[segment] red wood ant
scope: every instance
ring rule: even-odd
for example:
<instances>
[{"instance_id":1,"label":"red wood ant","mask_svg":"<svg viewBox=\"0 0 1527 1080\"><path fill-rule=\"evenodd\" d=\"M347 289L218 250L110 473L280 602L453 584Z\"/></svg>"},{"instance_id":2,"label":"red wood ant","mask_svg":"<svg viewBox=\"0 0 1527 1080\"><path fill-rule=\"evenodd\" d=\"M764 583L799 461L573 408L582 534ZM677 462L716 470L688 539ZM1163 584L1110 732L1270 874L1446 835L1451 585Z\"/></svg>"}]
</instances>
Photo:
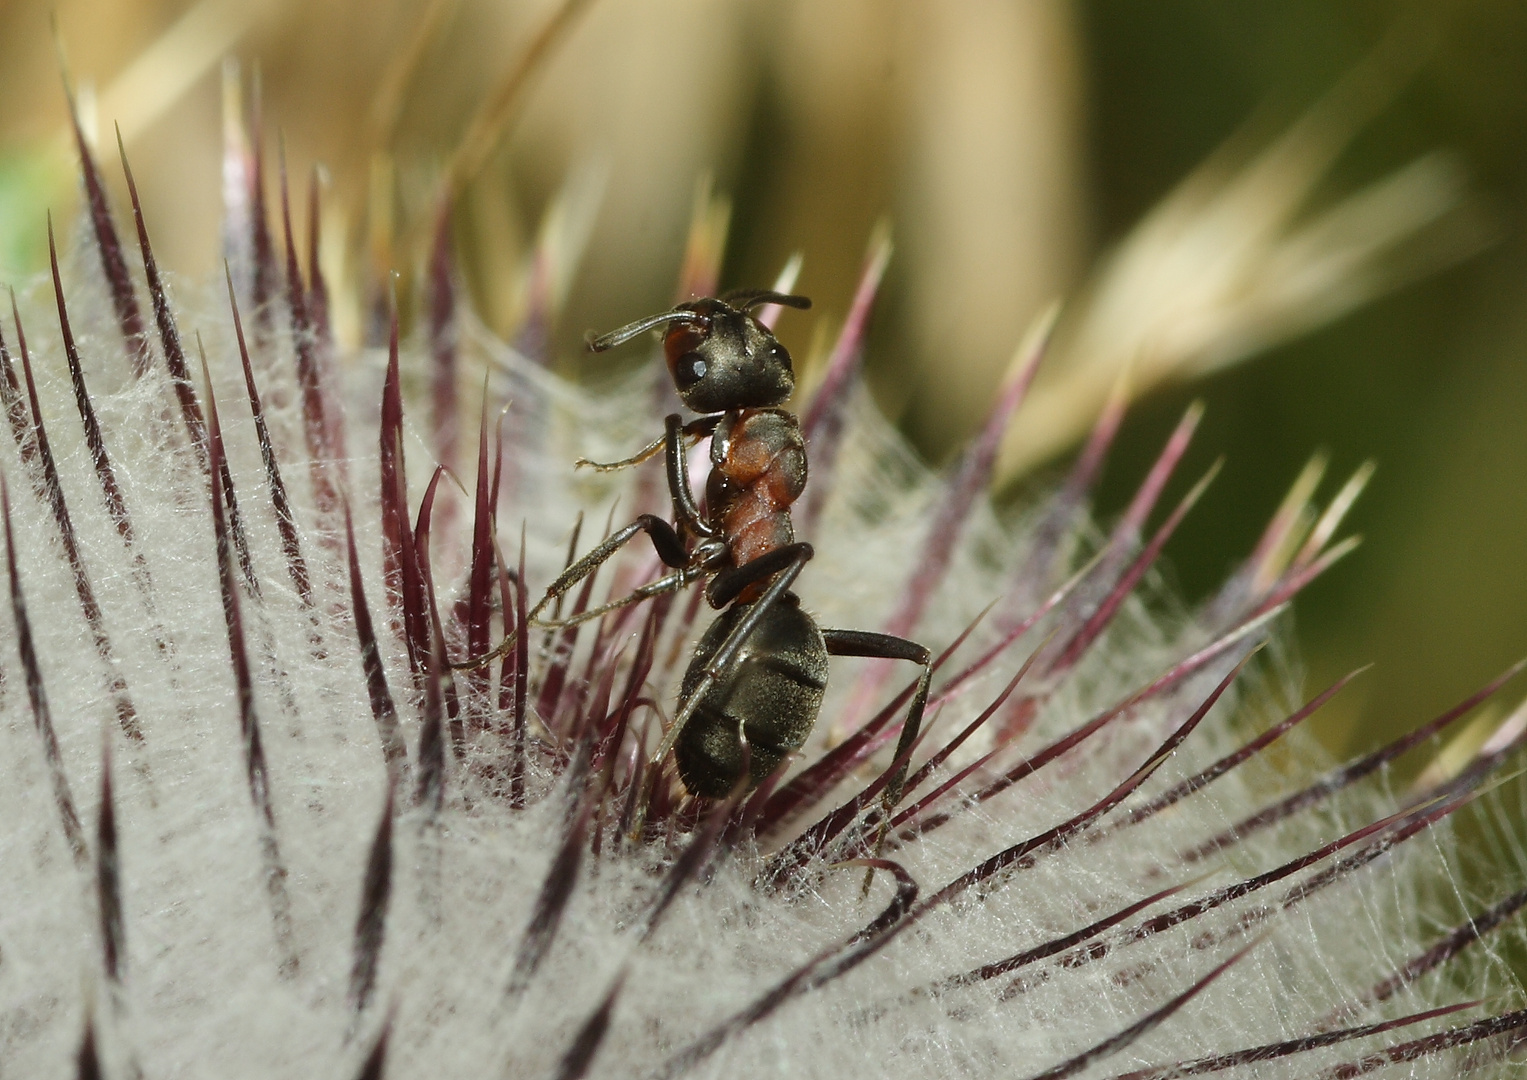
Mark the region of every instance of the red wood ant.
<instances>
[{"instance_id":1,"label":"red wood ant","mask_svg":"<svg viewBox=\"0 0 1527 1080\"><path fill-rule=\"evenodd\" d=\"M652 760L654 774L673 749L680 779L691 794L715 800L757 785L804 743L816 721L825 690L829 655L910 660L922 669L897 746L897 772L884 790L887 809L899 800L909 752L920 728L931 676L930 652L915 642L881 633L819 628L790 589L814 550L794 537L790 507L803 491L808 474L804 440L796 416L780 407L795 389L790 354L750 311L765 304L809 308L808 298L754 289L688 302L589 340L589 350L602 353L653 329L664 329L664 354L676 390L686 407L702 415L686 423L677 412L666 417L664 435L628 459L606 464L579 460L603 472L637 465L664 451L674 522L644 513L567 568L553 583L530 614L532 620L639 533L646 533L659 557L673 572L612 603L548 625L567 626L707 577L706 598L714 609L724 609L698 642L682 681L677 712ZM702 510L689 486L685 444L710 436L710 467ZM506 651L512 638L488 656L466 662L472 667Z\"/></svg>"}]
</instances>

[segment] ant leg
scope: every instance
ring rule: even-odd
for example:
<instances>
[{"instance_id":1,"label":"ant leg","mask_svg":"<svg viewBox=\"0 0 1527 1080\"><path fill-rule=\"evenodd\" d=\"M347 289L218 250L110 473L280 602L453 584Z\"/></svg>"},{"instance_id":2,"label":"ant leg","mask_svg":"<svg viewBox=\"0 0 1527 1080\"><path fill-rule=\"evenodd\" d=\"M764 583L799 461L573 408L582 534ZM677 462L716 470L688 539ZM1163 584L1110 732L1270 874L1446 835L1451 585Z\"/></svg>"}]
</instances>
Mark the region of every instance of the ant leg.
<instances>
[{"instance_id":1,"label":"ant leg","mask_svg":"<svg viewBox=\"0 0 1527 1080\"><path fill-rule=\"evenodd\" d=\"M645 463L669 445L672 436L665 430L665 434L647 445L630 457L613 462L598 462L585 458L575 460L575 468L589 467L599 472L611 472ZM715 415L701 417L687 424L681 425L680 429L684 438L696 439L706 437L713 433L722 417ZM678 413L668 418L670 422L678 418ZM681 469L679 475L687 478L687 474ZM670 487L673 487L672 473L670 473ZM688 504L693 505L692 494Z\"/></svg>"},{"instance_id":2,"label":"ant leg","mask_svg":"<svg viewBox=\"0 0 1527 1080\"><path fill-rule=\"evenodd\" d=\"M617 531L567 568L547 589L546 593L529 615L532 620L548 603L564 594L580 581L598 568L640 532L646 532L660 560L666 565L675 569L685 567L688 562L688 555L678 534L668 522L651 514L644 514L637 517L632 523Z\"/></svg>"},{"instance_id":3,"label":"ant leg","mask_svg":"<svg viewBox=\"0 0 1527 1080\"><path fill-rule=\"evenodd\" d=\"M738 569L737 591L773 572L778 574L768 588L737 624L709 660L701 677L680 707L651 762L655 777L657 767L670 752L699 703L731 665L737 654L758 623L778 599L787 592L813 554L810 543L798 543L776 551ZM771 558L788 552L788 560L781 570L759 565Z\"/></svg>"},{"instance_id":4,"label":"ant leg","mask_svg":"<svg viewBox=\"0 0 1527 1080\"><path fill-rule=\"evenodd\" d=\"M552 601L563 595L584 578L593 572L640 532L646 532L661 560L667 565L683 572L688 563L688 555L676 530L665 521L651 514L643 514L630 524L615 533L565 570L548 588L546 592L527 616L527 623L536 620L542 610ZM451 664L453 670L473 669L502 658L515 643L515 634L511 631L499 645L488 653Z\"/></svg>"},{"instance_id":5,"label":"ant leg","mask_svg":"<svg viewBox=\"0 0 1527 1080\"><path fill-rule=\"evenodd\" d=\"M895 636L865 631L825 629L822 632L828 655L903 660L918 664L922 670L897 743L894 759L899 762L882 795L882 820L876 845L878 851L893 810L901 798L909 764L908 755L920 731L931 679L931 653L927 648L915 642Z\"/></svg>"},{"instance_id":6,"label":"ant leg","mask_svg":"<svg viewBox=\"0 0 1527 1080\"><path fill-rule=\"evenodd\" d=\"M706 589L707 600L711 607L718 610L725 607L750 586L766 579L794 564L804 549L807 561L812 557L810 544L795 543L774 550L740 567L729 567L718 572Z\"/></svg>"},{"instance_id":7,"label":"ant leg","mask_svg":"<svg viewBox=\"0 0 1527 1080\"><path fill-rule=\"evenodd\" d=\"M653 457L665 447L666 435L652 442L630 457L614 462L604 463L585 458L579 458L574 462L575 468L590 467L599 472L610 472L641 464Z\"/></svg>"},{"instance_id":8,"label":"ant leg","mask_svg":"<svg viewBox=\"0 0 1527 1080\"><path fill-rule=\"evenodd\" d=\"M723 417L719 415L701 417L687 425L683 423L681 415L674 412L665 418L666 476L673 507L675 521L701 539L714 539L719 531L701 515L689 484L685 440L690 437L702 437L712 434Z\"/></svg>"},{"instance_id":9,"label":"ant leg","mask_svg":"<svg viewBox=\"0 0 1527 1080\"><path fill-rule=\"evenodd\" d=\"M680 568L675 572L636 588L620 599L579 613L564 619L538 620L534 625L543 629L563 629L589 622L609 613L653 597L678 591L693 580L693 573L687 568Z\"/></svg>"}]
</instances>

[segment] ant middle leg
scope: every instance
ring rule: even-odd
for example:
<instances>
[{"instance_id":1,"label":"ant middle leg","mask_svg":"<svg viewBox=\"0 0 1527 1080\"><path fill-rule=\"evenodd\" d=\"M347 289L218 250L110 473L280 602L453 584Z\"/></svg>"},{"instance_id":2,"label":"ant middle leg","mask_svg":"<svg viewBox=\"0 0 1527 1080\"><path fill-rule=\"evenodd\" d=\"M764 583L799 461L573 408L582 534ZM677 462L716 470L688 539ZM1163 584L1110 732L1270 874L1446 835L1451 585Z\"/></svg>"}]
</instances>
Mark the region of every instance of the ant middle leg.
<instances>
[{"instance_id":1,"label":"ant middle leg","mask_svg":"<svg viewBox=\"0 0 1527 1080\"><path fill-rule=\"evenodd\" d=\"M638 534L645 531L661 561L678 572L635 592L630 599L621 601L580 618L556 625L572 625L645 598L682 587L689 579L689 556L679 535L672 525L652 514L642 514L634 521L616 532L575 562L554 580L526 618L527 623L535 622L548 604L564 595L578 583L595 571ZM515 634L510 631L499 645L487 653L451 664L454 670L473 669L502 658L515 643Z\"/></svg>"},{"instance_id":2,"label":"ant middle leg","mask_svg":"<svg viewBox=\"0 0 1527 1080\"><path fill-rule=\"evenodd\" d=\"M630 596L569 621L552 623L556 626L577 624L643 599L682 588L725 548L714 527L701 513L689 485L685 450L687 440L710 436L722 419L721 415L703 416L686 424L677 412L666 417L664 437L621 462L598 463L580 459L579 464L589 465L601 471L615 470L646 461L661 447L665 449L666 476L677 527L652 514L643 514L568 567L551 585L526 619L534 622L542 610L596 570L639 532L646 532L663 564L678 571L633 592ZM472 669L502 658L514 644L515 634L509 633L491 652L449 665L455 670ZM701 540L693 556L686 551L678 527Z\"/></svg>"},{"instance_id":3,"label":"ant middle leg","mask_svg":"<svg viewBox=\"0 0 1527 1080\"><path fill-rule=\"evenodd\" d=\"M798 563L803 564L813 556L810 544L801 542L786 545L769 552L739 567L728 567L716 573L706 590L707 601L714 610L724 608L750 587L766 580Z\"/></svg>"},{"instance_id":4,"label":"ant middle leg","mask_svg":"<svg viewBox=\"0 0 1527 1080\"><path fill-rule=\"evenodd\" d=\"M549 585L542 598L529 614L528 620L534 620L549 603L563 596L575 585L594 572L639 533L646 532L659 559L669 568L680 569L688 566L689 556L679 535L672 525L653 514L642 514L631 523L614 533L571 565Z\"/></svg>"},{"instance_id":5,"label":"ant middle leg","mask_svg":"<svg viewBox=\"0 0 1527 1080\"><path fill-rule=\"evenodd\" d=\"M581 625L645 600L681 590L704 571L682 566L674 572L635 588L620 598L563 618L537 619L534 625L539 629L558 630Z\"/></svg>"}]
</instances>

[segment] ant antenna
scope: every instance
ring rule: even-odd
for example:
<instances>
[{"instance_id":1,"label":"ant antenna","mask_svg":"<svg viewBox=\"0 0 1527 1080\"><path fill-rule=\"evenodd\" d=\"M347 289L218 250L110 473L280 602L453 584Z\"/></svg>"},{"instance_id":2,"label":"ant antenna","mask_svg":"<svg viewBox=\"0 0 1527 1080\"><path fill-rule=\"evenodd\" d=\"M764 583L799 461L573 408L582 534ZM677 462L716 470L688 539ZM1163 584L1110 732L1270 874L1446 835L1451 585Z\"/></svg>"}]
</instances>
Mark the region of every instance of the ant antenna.
<instances>
[{"instance_id":1,"label":"ant antenna","mask_svg":"<svg viewBox=\"0 0 1527 1080\"><path fill-rule=\"evenodd\" d=\"M758 306L767 305L780 305L802 310L810 309L811 305L810 299L804 296L782 293L770 290L748 290L731 291L720 299L739 310L746 311Z\"/></svg>"},{"instance_id":2,"label":"ant antenna","mask_svg":"<svg viewBox=\"0 0 1527 1080\"><path fill-rule=\"evenodd\" d=\"M693 311L676 310L638 320L601 336L587 338L587 346L590 352L602 352L622 344L644 332L668 323L679 322L702 325L707 321L705 317Z\"/></svg>"}]
</instances>

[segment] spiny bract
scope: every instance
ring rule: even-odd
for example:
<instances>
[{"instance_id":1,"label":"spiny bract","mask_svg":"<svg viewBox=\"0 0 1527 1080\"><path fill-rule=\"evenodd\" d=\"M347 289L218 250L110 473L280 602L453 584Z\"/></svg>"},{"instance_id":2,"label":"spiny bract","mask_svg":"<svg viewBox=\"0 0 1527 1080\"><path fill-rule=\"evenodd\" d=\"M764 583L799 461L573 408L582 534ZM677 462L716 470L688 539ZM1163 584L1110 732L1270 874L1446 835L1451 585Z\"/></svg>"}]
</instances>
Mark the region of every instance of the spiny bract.
<instances>
[{"instance_id":1,"label":"spiny bract","mask_svg":"<svg viewBox=\"0 0 1527 1080\"><path fill-rule=\"evenodd\" d=\"M142 271L130 270L82 138L90 213L55 276L24 289L3 341L5 543L12 603L0 701L0 1074L14 1076L894 1076L1443 1075L1501 1069L1525 1026L1514 979L1484 941L1527 900L1504 865L1479 901L1458 885L1449 822L1518 746L1527 714L1516 713L1473 755L1397 794L1385 786L1387 763L1463 718L1501 683L1368 757L1328 769L1295 727L1340 688L1297 701L1273 628L1286 601L1348 549L1333 536L1363 474L1315 514L1316 469L1302 476L1243 569L1200 611L1183 616L1155 586L1150 567L1203 485L1163 515L1155 507L1199 417L1190 410L1111 533L1089 526L1085 498L1119 418L1116 401L1057 493L1001 520L982 496L1006 427L1043 355L1044 326L1027 346L985 429L946 479L919 467L855 387L862 309L803 407L813 468L798 527L818 548L798 591L822 624L910 633L942 655L908 789L877 855L879 790L908 690L895 667L836 661L824 714L799 761L746 797L697 806L667 777L635 839L636 793L704 615L695 589L565 631L525 633L526 605L601 522L664 505L653 468L597 477L573 472L576 458L620 458L651 438L664 408L650 373L591 394L487 335L457 301L444 235L416 343L338 357L321 276L265 232L258 160L231 160L256 193L231 225L231 283L183 284L171 304L138 216ZM426 462L454 460L454 386L489 376L472 491ZM657 570L635 551L578 594L569 611L624 593ZM446 663L484 651L519 623L519 647L493 669L453 674ZM871 257L865 303L885 262Z\"/></svg>"}]
</instances>

